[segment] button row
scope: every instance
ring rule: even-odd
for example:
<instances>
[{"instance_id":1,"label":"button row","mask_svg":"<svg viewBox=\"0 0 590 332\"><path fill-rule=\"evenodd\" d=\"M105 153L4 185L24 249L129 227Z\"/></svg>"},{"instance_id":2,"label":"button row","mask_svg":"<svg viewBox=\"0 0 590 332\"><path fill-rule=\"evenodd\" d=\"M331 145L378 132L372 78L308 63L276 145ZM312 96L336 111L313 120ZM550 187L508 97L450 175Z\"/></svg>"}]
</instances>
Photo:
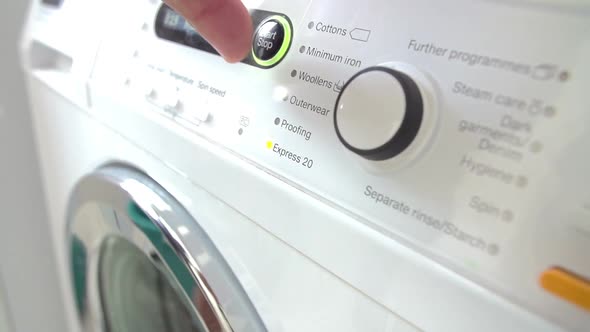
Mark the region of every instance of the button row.
<instances>
[{"instance_id":1,"label":"button row","mask_svg":"<svg viewBox=\"0 0 590 332\"><path fill-rule=\"evenodd\" d=\"M173 82L164 81L164 82L154 86L154 82L162 81L162 78L151 75L143 75L143 77L138 77L136 81L130 81L133 90L135 90L136 94L147 100L151 103L162 109L175 114L180 117L194 124L199 124L202 122L206 122L209 116L208 103L207 97L197 91L187 91L179 90Z\"/></svg>"}]
</instances>

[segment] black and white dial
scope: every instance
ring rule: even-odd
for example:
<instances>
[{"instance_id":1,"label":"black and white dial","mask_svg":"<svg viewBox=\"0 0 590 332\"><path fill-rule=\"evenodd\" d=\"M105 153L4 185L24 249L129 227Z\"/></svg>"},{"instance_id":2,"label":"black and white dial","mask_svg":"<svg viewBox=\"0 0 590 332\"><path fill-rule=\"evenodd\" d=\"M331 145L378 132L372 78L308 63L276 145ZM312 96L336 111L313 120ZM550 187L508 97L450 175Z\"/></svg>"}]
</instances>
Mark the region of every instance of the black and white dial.
<instances>
[{"instance_id":1,"label":"black and white dial","mask_svg":"<svg viewBox=\"0 0 590 332\"><path fill-rule=\"evenodd\" d=\"M349 79L342 89L336 101L334 113L334 124L337 136L341 142L347 149L364 158L373 161L380 161L389 160L402 154L415 142L424 126L425 120L429 120L427 107L429 103L423 92L424 88L408 73L397 69L393 66L379 65L362 70Z\"/></svg>"}]
</instances>

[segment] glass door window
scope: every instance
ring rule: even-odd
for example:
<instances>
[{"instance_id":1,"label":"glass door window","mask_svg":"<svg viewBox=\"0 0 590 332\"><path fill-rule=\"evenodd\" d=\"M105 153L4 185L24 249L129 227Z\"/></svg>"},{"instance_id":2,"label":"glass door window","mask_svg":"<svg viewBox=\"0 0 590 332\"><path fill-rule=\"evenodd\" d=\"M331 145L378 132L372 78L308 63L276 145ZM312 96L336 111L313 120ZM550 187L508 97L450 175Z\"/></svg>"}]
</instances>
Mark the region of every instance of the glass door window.
<instances>
[{"instance_id":1,"label":"glass door window","mask_svg":"<svg viewBox=\"0 0 590 332\"><path fill-rule=\"evenodd\" d=\"M68 225L71 253L72 285L82 330L86 332L156 332L167 331L172 332L267 331L260 317L237 279L214 244L199 224L176 200L154 181L141 172L122 166L104 167L80 180L72 194L69 208Z\"/></svg>"}]
</instances>

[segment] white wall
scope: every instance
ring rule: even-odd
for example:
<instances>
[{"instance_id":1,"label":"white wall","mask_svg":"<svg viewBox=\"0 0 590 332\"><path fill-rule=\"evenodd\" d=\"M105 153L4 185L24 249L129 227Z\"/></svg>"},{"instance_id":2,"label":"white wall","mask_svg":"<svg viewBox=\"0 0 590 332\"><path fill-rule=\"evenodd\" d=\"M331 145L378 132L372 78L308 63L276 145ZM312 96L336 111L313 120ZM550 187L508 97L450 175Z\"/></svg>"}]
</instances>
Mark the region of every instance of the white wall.
<instances>
[{"instance_id":1,"label":"white wall","mask_svg":"<svg viewBox=\"0 0 590 332\"><path fill-rule=\"evenodd\" d=\"M57 284L57 278L43 200L39 169L32 132L31 116L28 108L23 79L18 62L18 52L16 47L28 2L23 0L2 0L0 4L0 206L0 284L0 289L5 291L0 297L9 307L3 311L0 304L0 320L10 332L66 331L62 310L62 302ZM0 321L0 331L3 327Z\"/></svg>"}]
</instances>

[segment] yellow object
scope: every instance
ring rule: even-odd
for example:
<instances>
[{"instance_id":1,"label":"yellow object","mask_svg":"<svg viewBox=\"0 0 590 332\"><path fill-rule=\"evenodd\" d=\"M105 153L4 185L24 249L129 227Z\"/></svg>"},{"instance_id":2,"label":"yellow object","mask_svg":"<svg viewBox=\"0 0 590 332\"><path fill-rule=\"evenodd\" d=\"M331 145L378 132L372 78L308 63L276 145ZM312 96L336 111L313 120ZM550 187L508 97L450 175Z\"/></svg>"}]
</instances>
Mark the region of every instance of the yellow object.
<instances>
[{"instance_id":1,"label":"yellow object","mask_svg":"<svg viewBox=\"0 0 590 332\"><path fill-rule=\"evenodd\" d=\"M590 311L590 281L560 268L552 268L542 273L540 279L540 283L543 288L551 293L588 311Z\"/></svg>"},{"instance_id":2,"label":"yellow object","mask_svg":"<svg viewBox=\"0 0 590 332\"><path fill-rule=\"evenodd\" d=\"M266 145L267 149L272 149L273 145L272 141L267 141Z\"/></svg>"}]
</instances>

